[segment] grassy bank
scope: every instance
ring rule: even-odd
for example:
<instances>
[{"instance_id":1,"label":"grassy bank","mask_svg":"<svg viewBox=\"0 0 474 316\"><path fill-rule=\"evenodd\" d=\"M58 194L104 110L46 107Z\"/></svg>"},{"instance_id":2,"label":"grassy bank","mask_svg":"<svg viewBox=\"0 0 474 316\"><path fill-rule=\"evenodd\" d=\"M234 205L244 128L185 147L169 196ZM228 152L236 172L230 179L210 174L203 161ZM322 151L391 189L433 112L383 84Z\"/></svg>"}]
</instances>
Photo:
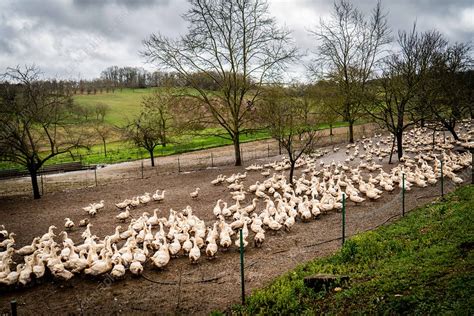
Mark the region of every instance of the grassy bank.
<instances>
[{"instance_id":1,"label":"grassy bank","mask_svg":"<svg viewBox=\"0 0 474 316\"><path fill-rule=\"evenodd\" d=\"M427 205L411 212L404 218L393 224L351 238L339 252L332 256L307 263L280 277L267 287L253 293L245 307L235 306L232 311L241 311L247 314L361 314L439 314L472 315L474 311L474 209L474 185L463 187L447 196L446 201ZM342 291L315 292L304 286L303 278L316 273L327 273L350 276L349 284L342 284Z\"/></svg>"}]
</instances>

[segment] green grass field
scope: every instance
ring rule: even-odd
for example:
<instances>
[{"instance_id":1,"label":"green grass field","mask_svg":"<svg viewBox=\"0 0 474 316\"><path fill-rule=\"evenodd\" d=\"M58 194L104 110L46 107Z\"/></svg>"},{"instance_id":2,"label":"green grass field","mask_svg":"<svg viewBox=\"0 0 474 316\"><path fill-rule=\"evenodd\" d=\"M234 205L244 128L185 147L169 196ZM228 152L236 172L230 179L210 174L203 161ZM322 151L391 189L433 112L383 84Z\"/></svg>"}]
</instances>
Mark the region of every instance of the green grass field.
<instances>
[{"instance_id":1,"label":"green grass field","mask_svg":"<svg viewBox=\"0 0 474 316\"><path fill-rule=\"evenodd\" d=\"M409 213L406 217L391 225L358 235L347 241L342 249L334 255L304 264L280 277L267 287L256 291L248 298L246 306L233 306L233 312L248 315L260 314L297 315L341 314L398 315L402 314L425 315L437 314L448 315L472 315L474 311L474 224L474 185L465 186L446 196L446 200L432 204L428 204ZM341 284L342 288L341 292L327 291L315 292L304 285L303 278L316 273L326 273L350 276L349 284Z\"/></svg>"},{"instance_id":2,"label":"green grass field","mask_svg":"<svg viewBox=\"0 0 474 316\"><path fill-rule=\"evenodd\" d=\"M110 124L120 126L124 126L128 121L130 119L139 114L141 107L141 100L143 96L150 95L153 91L152 87L148 89L118 89L114 92L86 95L75 95L73 98L76 103L80 105L92 108L99 103L107 104L110 108L109 111L105 117L105 121Z\"/></svg>"}]
</instances>

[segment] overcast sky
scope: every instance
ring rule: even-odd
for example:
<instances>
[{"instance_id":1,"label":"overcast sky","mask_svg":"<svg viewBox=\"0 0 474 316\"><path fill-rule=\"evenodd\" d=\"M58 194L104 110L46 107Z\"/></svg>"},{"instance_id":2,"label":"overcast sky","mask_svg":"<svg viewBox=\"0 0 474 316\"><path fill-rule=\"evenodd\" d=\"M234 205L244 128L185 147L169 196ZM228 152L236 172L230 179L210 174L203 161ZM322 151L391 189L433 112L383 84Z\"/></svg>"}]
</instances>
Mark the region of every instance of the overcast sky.
<instances>
[{"instance_id":1,"label":"overcast sky","mask_svg":"<svg viewBox=\"0 0 474 316\"><path fill-rule=\"evenodd\" d=\"M138 52L142 49L141 41L152 33L160 32L172 38L186 32L186 26L180 16L188 9L188 1L182 0L0 0L0 72L4 71L6 67L33 63L39 66L47 77L54 76L73 79L98 77L103 69L111 65L126 66L139 66L153 71L153 66L146 64ZM464 42L472 41L474 36L474 0L401 0L393 1L383 0L383 7L388 13L388 20L394 34L401 29L409 29L416 19L418 30L437 29L451 42L459 41ZM333 1L325 0L269 0L270 10L280 24L292 30L296 44L304 51L315 49L314 39L306 31L318 25L319 19L328 17ZM375 0L352 0L364 12L369 12L375 4Z\"/></svg>"}]
</instances>

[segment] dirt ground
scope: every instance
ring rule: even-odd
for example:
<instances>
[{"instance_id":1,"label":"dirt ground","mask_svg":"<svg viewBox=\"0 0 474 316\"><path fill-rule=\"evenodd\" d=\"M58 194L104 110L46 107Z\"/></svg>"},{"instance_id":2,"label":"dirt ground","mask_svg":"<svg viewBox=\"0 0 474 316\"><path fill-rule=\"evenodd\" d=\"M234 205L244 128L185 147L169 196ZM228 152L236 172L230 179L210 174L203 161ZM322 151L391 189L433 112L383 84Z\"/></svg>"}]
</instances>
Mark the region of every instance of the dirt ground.
<instances>
[{"instance_id":1,"label":"dirt ground","mask_svg":"<svg viewBox=\"0 0 474 316\"><path fill-rule=\"evenodd\" d=\"M61 282L48 277L24 287L0 291L0 313L8 312L11 299L17 301L19 314L98 314L102 315L123 313L146 314L207 314L214 310L224 310L240 301L240 289L239 256L237 247L233 246L226 252L219 252L216 259L210 261L202 256L198 264L192 266L186 256L171 261L162 272L157 270L147 263L142 277L132 277L129 272L123 280L112 280L108 277L94 278L80 275L67 282ZM155 208L160 208L159 216L168 216L169 209L180 210L191 204L195 215L209 223L215 220L211 210L219 198L231 203L230 195L224 186L212 186L210 182L219 174L229 175L238 172L244 172L244 167L223 166L194 172L161 174L150 174L146 179L136 178L92 187L49 193L39 200L33 200L27 195L0 197L0 224L5 224L6 229L17 233L17 248L30 243L34 237L44 234L50 225L63 226L65 216L76 222L85 217L81 207L102 199L106 202L105 207L92 221L92 232L102 238L107 234L111 234L118 223L115 218L117 211L114 204L124 199L159 189L167 189L166 199L161 203L154 202L134 209L132 215L138 216L145 211L151 212ZM267 232L265 242L260 250L249 245L245 252L245 285L247 294L269 283L276 277L298 265L314 258L328 255L336 251L341 246L341 213L331 212L307 223L298 222L290 232ZM350 236L398 219L401 214L401 191L397 189L391 193L385 193L375 202L368 201L358 206L349 201L347 206L346 233ZM414 187L405 197L407 211L437 198L441 192L438 184L423 189ZM243 184L247 186L263 178L259 172L250 172ZM83 229L76 228L68 235L78 243ZM340 158L343 154L342 150L324 157L325 162ZM199 198L193 201L188 194L197 187L201 188ZM464 169L461 176L470 182L470 169ZM453 183L445 181L445 193L455 188ZM261 163L270 160L267 158L251 162ZM248 196L244 204L249 204L252 197ZM258 207L262 208L263 202L259 201Z\"/></svg>"}]
</instances>

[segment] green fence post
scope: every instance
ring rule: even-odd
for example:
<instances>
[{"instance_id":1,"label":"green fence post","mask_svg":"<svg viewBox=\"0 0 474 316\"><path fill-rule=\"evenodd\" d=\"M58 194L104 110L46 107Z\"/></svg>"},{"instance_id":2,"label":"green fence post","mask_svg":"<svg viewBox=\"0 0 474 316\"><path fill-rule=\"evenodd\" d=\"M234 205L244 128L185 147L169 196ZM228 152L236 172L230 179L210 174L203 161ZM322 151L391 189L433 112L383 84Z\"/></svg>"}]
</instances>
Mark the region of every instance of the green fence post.
<instances>
[{"instance_id":1,"label":"green fence post","mask_svg":"<svg viewBox=\"0 0 474 316\"><path fill-rule=\"evenodd\" d=\"M345 207L345 193L342 193L342 245L344 245L345 241Z\"/></svg>"},{"instance_id":2,"label":"green fence post","mask_svg":"<svg viewBox=\"0 0 474 316\"><path fill-rule=\"evenodd\" d=\"M405 175L403 172L402 177L402 216L406 215L405 214Z\"/></svg>"},{"instance_id":3,"label":"green fence post","mask_svg":"<svg viewBox=\"0 0 474 316\"><path fill-rule=\"evenodd\" d=\"M241 279L241 289L242 301L242 305L245 305L245 292L244 273L244 255L243 236L242 229L240 229L240 253Z\"/></svg>"},{"instance_id":4,"label":"green fence post","mask_svg":"<svg viewBox=\"0 0 474 316\"><path fill-rule=\"evenodd\" d=\"M11 315L13 316L17 316L17 304L16 300L14 300L10 302L11 310Z\"/></svg>"},{"instance_id":5,"label":"green fence post","mask_svg":"<svg viewBox=\"0 0 474 316\"><path fill-rule=\"evenodd\" d=\"M444 196L444 182L443 167L443 159L441 159L441 195L443 199Z\"/></svg>"}]
</instances>

